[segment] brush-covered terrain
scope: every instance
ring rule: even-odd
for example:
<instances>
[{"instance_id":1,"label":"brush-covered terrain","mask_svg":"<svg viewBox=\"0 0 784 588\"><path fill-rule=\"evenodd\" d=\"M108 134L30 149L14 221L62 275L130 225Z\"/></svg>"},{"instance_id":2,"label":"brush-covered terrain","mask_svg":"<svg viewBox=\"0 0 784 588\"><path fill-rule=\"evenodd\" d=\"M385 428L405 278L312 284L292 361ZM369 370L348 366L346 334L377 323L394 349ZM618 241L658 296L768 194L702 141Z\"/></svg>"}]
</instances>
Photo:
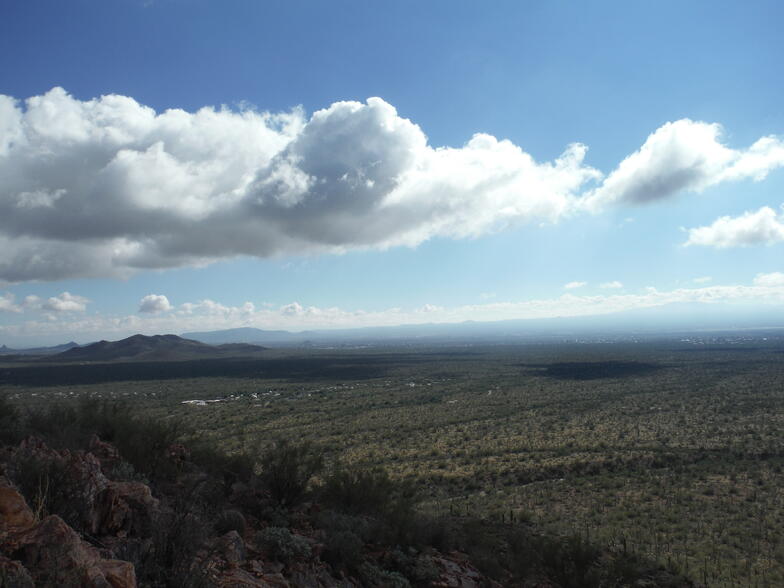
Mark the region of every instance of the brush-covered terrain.
<instances>
[{"instance_id":1,"label":"brush-covered terrain","mask_svg":"<svg viewBox=\"0 0 784 588\"><path fill-rule=\"evenodd\" d=\"M776 586L784 583L784 494L784 344L775 338L700 338L679 341L617 344L545 345L268 352L263 358L36 366L8 363L0 368L0 389L16 415L3 458L5 479L24 495L39 521L55 513L108 558L132 562L139 585L196 585L192 572L209 585L243 585L229 573L274 585L273 580L298 585L438 585L571 586L689 585L690 580L711 586ZM184 553L163 555L173 538L96 531L41 499L39 477L24 483L15 463L28 453L86 455L105 443L117 451L117 467L95 454L107 483L144 484L166 524L151 525L160 532L186 520L197 526ZM243 557L237 561L221 547L230 540L215 521L228 517L244 521L234 540ZM286 556L271 543L270 535L308 547ZM275 486L287 477L276 466L295 477L296 499Z\"/></svg>"},{"instance_id":2,"label":"brush-covered terrain","mask_svg":"<svg viewBox=\"0 0 784 588\"><path fill-rule=\"evenodd\" d=\"M693 585L675 572L626 551L619 552L577 536L561 537L544 534L526 522L501 525L471 517L428 515L417 510L417 487L410 481L393 480L383 468L327 459L323 451L307 442L297 443L280 439L254 453L227 455L210 443L200 442L171 421L129 416L128 407L111 401L84 400L22 415L14 405L2 401L2 452L0 456L0 587L58 586L131 588L135 586L223 587L340 586L586 586L627 585L640 581L669 586Z\"/></svg>"}]
</instances>

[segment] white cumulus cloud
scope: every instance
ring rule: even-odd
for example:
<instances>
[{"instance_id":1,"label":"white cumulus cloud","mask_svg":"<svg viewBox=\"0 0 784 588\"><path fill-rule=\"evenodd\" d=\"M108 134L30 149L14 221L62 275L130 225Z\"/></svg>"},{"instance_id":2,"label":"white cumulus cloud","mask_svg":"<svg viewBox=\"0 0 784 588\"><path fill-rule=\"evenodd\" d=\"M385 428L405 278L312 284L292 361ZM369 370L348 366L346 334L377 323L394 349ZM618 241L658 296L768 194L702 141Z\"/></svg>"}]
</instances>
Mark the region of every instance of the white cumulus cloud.
<instances>
[{"instance_id":1,"label":"white cumulus cloud","mask_svg":"<svg viewBox=\"0 0 784 588\"><path fill-rule=\"evenodd\" d=\"M745 150L732 149L722 142L722 126L715 124L682 119L665 124L650 135L639 150L625 158L600 186L585 196L582 206L591 209L598 209L612 202L622 202L636 204L659 200L684 191L700 192L710 186L726 181L748 179L758 181L764 179L770 171L784 165L784 142L776 137L770 136L761 138Z\"/></svg>"},{"instance_id":2,"label":"white cumulus cloud","mask_svg":"<svg viewBox=\"0 0 784 588\"><path fill-rule=\"evenodd\" d=\"M46 311L53 312L85 312L87 304L90 301L86 298L81 296L71 294L68 292L64 292L57 296L51 297L40 303L40 308Z\"/></svg>"},{"instance_id":3,"label":"white cumulus cloud","mask_svg":"<svg viewBox=\"0 0 784 588\"><path fill-rule=\"evenodd\" d=\"M10 293L6 293L0 296L0 311L4 311L18 313L29 311L44 311L48 313L82 313L86 311L89 299L82 296L72 294L66 291L56 296L50 297L44 300L35 295L29 295L24 298L21 304L15 303L15 296Z\"/></svg>"},{"instance_id":4,"label":"white cumulus cloud","mask_svg":"<svg viewBox=\"0 0 784 588\"><path fill-rule=\"evenodd\" d=\"M13 294L7 292L0 295L0 312L9 312L18 313L22 312L22 307L15 303L15 298Z\"/></svg>"},{"instance_id":5,"label":"white cumulus cloud","mask_svg":"<svg viewBox=\"0 0 784 588\"><path fill-rule=\"evenodd\" d=\"M719 218L710 225L689 229L689 235L685 245L692 245L709 246L717 248L724 248L755 245L770 245L784 241L784 214L778 214L772 208L765 206L756 211L749 211L737 217L725 216Z\"/></svg>"},{"instance_id":6,"label":"white cumulus cloud","mask_svg":"<svg viewBox=\"0 0 784 588\"><path fill-rule=\"evenodd\" d=\"M455 238L472 237L522 223L552 223L563 216L618 201L636 203L662 198L683 190L699 190L722 181L743 178L760 179L784 162L784 148L777 137L763 137L746 150L735 150L722 143L719 125L683 120L664 125L602 182L603 173L585 164L586 146L574 143L556 160L541 162L510 141L479 133L461 147L431 147L422 129L380 98L335 103L308 116L301 109L275 114L253 110L205 107L195 112L173 109L159 113L127 96L111 95L79 101L60 87L22 101L0 94L0 280L9 283L70 278L126 276L140 269L201 265L229 257L290 255L415 245L436 236Z\"/></svg>"},{"instance_id":7,"label":"white cumulus cloud","mask_svg":"<svg viewBox=\"0 0 784 588\"><path fill-rule=\"evenodd\" d=\"M152 314L169 311L173 308L168 299L165 295L150 294L143 297L140 302L138 311L141 313L147 313Z\"/></svg>"}]
</instances>

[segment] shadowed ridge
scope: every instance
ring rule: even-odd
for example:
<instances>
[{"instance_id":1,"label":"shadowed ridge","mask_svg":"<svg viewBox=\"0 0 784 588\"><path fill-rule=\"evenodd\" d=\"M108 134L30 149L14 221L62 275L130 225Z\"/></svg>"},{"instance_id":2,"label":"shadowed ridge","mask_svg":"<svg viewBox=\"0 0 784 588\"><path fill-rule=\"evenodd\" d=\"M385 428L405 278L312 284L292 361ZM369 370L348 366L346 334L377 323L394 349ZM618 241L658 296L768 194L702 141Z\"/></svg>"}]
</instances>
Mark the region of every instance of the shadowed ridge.
<instances>
[{"instance_id":1,"label":"shadowed ridge","mask_svg":"<svg viewBox=\"0 0 784 588\"><path fill-rule=\"evenodd\" d=\"M67 361L106 361L138 359L143 360L165 360L186 359L196 357L254 354L264 350L263 347L252 345L237 345L215 346L184 338L172 334L148 336L137 334L118 341L108 341L104 340L82 347L70 349L53 357L53 359Z\"/></svg>"}]
</instances>

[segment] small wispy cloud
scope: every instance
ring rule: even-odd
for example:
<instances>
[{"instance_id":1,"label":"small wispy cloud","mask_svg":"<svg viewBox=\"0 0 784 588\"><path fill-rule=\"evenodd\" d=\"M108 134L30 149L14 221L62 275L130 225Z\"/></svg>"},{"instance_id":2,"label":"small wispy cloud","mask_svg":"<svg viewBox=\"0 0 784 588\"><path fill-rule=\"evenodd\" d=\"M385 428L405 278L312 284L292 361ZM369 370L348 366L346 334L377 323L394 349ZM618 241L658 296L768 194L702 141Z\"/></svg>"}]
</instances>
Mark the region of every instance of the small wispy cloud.
<instances>
[{"instance_id":1,"label":"small wispy cloud","mask_svg":"<svg viewBox=\"0 0 784 588\"><path fill-rule=\"evenodd\" d=\"M567 283L562 287L567 290L571 290L581 288L587 285L587 282L583 281L572 281Z\"/></svg>"},{"instance_id":2,"label":"small wispy cloud","mask_svg":"<svg viewBox=\"0 0 784 588\"><path fill-rule=\"evenodd\" d=\"M619 281L615 280L616 281L611 281L602 283L600 284L600 288L605 289L619 289L623 288L623 283Z\"/></svg>"}]
</instances>

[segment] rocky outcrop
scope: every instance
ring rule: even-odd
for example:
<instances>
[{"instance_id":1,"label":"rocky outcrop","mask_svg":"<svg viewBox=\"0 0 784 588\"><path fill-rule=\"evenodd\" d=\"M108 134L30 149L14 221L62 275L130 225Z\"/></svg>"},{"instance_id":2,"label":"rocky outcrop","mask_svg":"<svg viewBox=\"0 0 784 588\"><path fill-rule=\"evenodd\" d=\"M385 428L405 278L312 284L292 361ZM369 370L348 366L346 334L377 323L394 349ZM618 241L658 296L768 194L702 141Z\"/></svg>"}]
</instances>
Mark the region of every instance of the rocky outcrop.
<instances>
[{"instance_id":1,"label":"rocky outcrop","mask_svg":"<svg viewBox=\"0 0 784 588\"><path fill-rule=\"evenodd\" d=\"M54 586L82 586L90 588L135 588L136 584L134 569L130 563L118 560L104 559L96 549L83 541L79 535L58 516L51 515L36 523L34 514L18 491L9 484L7 480L0 478L0 550L11 557L0 560L0 570L13 586L49 585Z\"/></svg>"},{"instance_id":2,"label":"rocky outcrop","mask_svg":"<svg viewBox=\"0 0 784 588\"><path fill-rule=\"evenodd\" d=\"M37 437L30 437L23 440L13 455L11 462L11 472L18 477L23 473L19 470L38 471L41 476L41 481L50 502L58 506L58 510L70 525L93 534L98 532L100 525L97 508L99 497L109 484L109 480L103 474L100 461L92 453L81 451L53 450Z\"/></svg>"},{"instance_id":3,"label":"rocky outcrop","mask_svg":"<svg viewBox=\"0 0 784 588\"><path fill-rule=\"evenodd\" d=\"M45 471L51 494L57 497L56 502L61 506L62 514L70 525L91 535L106 535L123 537L149 533L159 510L159 501L153 497L148 486L139 482L119 482L109 480L103 473L104 465L113 465L120 459L117 449L93 436L90 443L91 451L54 451L38 438L31 437L23 441L13 455L12 461L17 469L35 464L41 471ZM101 458L100 460L91 450L97 451Z\"/></svg>"},{"instance_id":4,"label":"rocky outcrop","mask_svg":"<svg viewBox=\"0 0 784 588\"><path fill-rule=\"evenodd\" d=\"M127 562L116 560L106 560L101 558L97 550L82 540L77 533L58 516L52 515L26 530L9 535L3 548L30 571L36 584L55 586L79 585L91 588L134 588L136 584L133 566Z\"/></svg>"},{"instance_id":5,"label":"rocky outcrop","mask_svg":"<svg viewBox=\"0 0 784 588\"><path fill-rule=\"evenodd\" d=\"M24 498L16 489L11 486L7 479L0 477L0 540L2 540L3 534L28 528L33 525L35 521L35 517Z\"/></svg>"}]
</instances>

